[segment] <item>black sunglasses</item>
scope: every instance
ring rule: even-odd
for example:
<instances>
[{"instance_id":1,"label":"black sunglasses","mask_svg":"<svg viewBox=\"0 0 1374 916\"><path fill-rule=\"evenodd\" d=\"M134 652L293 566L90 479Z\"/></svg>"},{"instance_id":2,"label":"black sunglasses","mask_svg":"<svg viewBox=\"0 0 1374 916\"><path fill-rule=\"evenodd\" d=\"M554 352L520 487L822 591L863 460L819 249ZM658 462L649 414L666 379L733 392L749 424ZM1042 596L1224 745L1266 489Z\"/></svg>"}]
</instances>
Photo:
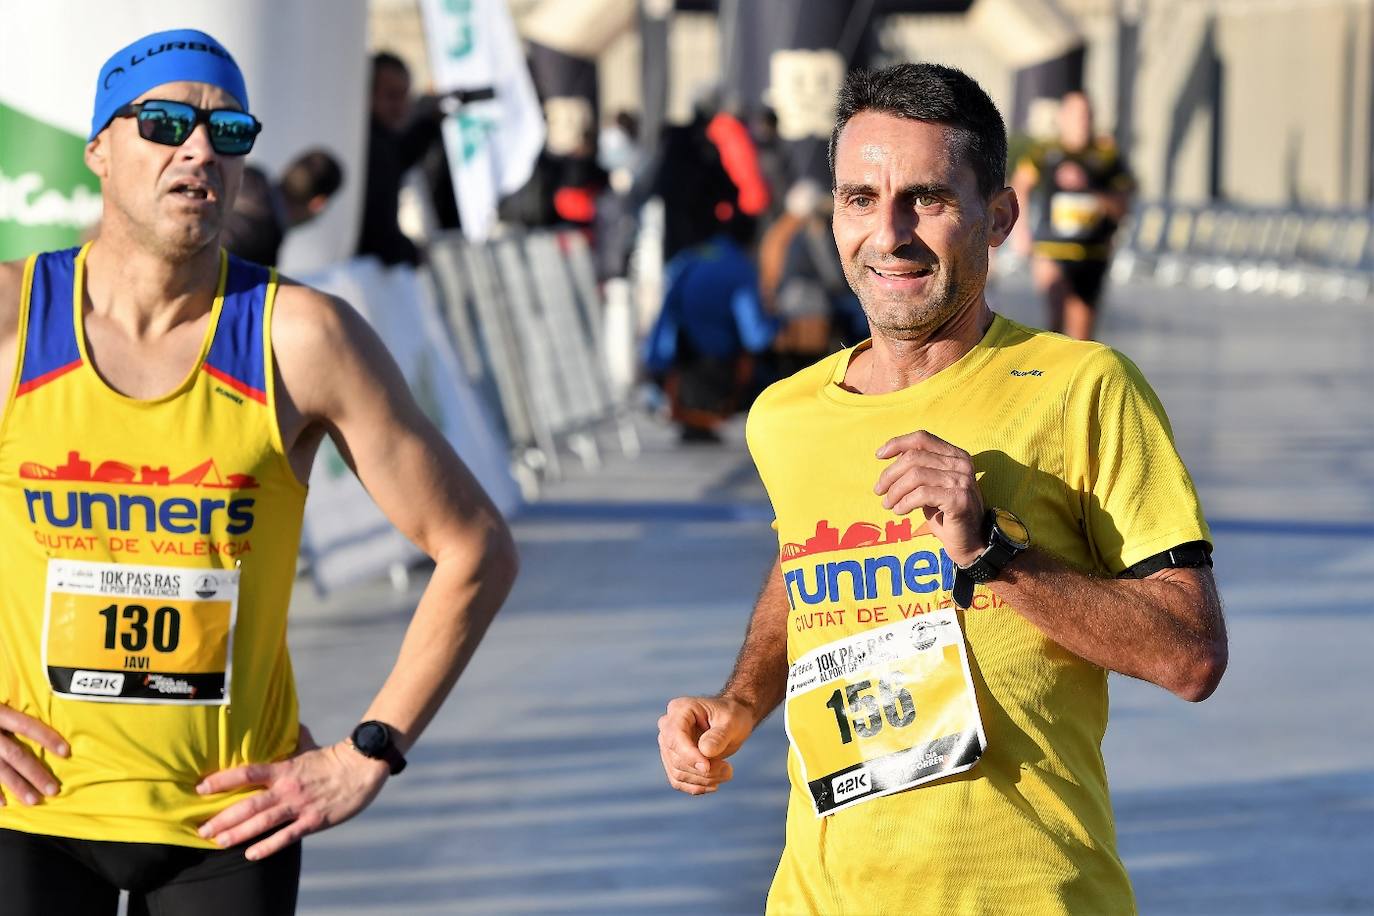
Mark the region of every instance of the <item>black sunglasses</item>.
<instances>
[{"instance_id":1,"label":"black sunglasses","mask_svg":"<svg viewBox=\"0 0 1374 916\"><path fill-rule=\"evenodd\" d=\"M245 155L251 150L262 125L256 118L246 112L233 109L202 109L187 103L164 100L149 100L123 106L114 113L113 118L137 117L140 137L161 145L176 146L183 145L200 123L207 123L211 147L221 155Z\"/></svg>"}]
</instances>

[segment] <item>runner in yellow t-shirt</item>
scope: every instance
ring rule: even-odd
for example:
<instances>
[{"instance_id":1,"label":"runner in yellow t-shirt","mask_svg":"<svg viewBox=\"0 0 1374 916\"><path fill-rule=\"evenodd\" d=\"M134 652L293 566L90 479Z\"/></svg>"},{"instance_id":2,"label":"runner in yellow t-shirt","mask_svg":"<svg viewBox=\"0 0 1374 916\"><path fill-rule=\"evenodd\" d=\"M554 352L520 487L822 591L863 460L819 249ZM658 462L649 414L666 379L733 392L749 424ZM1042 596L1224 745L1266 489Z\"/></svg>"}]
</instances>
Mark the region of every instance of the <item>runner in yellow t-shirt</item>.
<instances>
[{"instance_id":1,"label":"runner in yellow t-shirt","mask_svg":"<svg viewBox=\"0 0 1374 916\"><path fill-rule=\"evenodd\" d=\"M836 204L833 228L847 276L867 313L873 338L775 384L759 398L749 417L748 442L775 509L780 546L733 673L719 696L675 698L660 722L660 747L669 783L689 795L715 792L731 775L730 757L779 703L792 747L787 840L767 902L769 913L1126 913L1135 910L1130 883L1118 856L1100 744L1107 724L1107 670L1145 678L1195 702L1213 692L1227 662L1225 632L1211 571L1208 529L1160 404L1134 365L1109 348L1027 328L991 313L984 297L989 248L1002 244L1019 214L1014 193L1005 186L1005 133L997 110L976 83L957 70L922 63L849 76L841 92L832 150Z\"/></svg>"}]
</instances>

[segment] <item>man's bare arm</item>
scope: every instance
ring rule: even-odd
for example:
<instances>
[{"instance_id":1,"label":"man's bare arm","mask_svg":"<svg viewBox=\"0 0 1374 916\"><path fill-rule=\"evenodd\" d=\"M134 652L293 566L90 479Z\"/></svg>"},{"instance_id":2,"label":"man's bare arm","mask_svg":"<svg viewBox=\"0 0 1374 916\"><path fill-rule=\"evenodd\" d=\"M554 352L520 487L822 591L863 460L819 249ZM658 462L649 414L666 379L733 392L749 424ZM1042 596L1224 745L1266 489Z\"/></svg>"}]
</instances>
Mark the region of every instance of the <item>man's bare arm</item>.
<instances>
[{"instance_id":1,"label":"man's bare arm","mask_svg":"<svg viewBox=\"0 0 1374 916\"><path fill-rule=\"evenodd\" d=\"M786 646L787 640L786 624L789 606L779 560L774 563L758 599L733 670L719 695L748 707L754 714L755 722L762 722L783 699L787 676Z\"/></svg>"},{"instance_id":2,"label":"man's bare arm","mask_svg":"<svg viewBox=\"0 0 1374 916\"><path fill-rule=\"evenodd\" d=\"M1143 580L1097 578L1042 552L1032 550L1016 558L990 587L1055 642L1096 665L1153 682L1186 700L1199 701L1213 693L1227 664L1227 642L1220 602L1210 570L1168 569ZM902 515L920 508L953 561L965 567L982 553L984 506L969 453L923 430L890 440L878 451L879 458L890 459L875 488L885 507Z\"/></svg>"},{"instance_id":3,"label":"man's bare arm","mask_svg":"<svg viewBox=\"0 0 1374 916\"><path fill-rule=\"evenodd\" d=\"M1224 618L1212 571L1206 568L1168 568L1141 580L1093 577L1044 552L1032 550L1016 558L989 587L1056 643L1094 664L1162 686L1183 699L1197 703L1213 694L1226 668L1228 651Z\"/></svg>"},{"instance_id":4,"label":"man's bare arm","mask_svg":"<svg viewBox=\"0 0 1374 916\"><path fill-rule=\"evenodd\" d=\"M1131 196L1130 191L1120 190L1108 190L1110 191L1099 192L1098 196L1102 203L1105 214L1114 222L1119 223L1123 221L1130 208Z\"/></svg>"},{"instance_id":5,"label":"man's bare arm","mask_svg":"<svg viewBox=\"0 0 1374 916\"><path fill-rule=\"evenodd\" d=\"M722 691L716 697L682 697L672 700L659 722L659 744L662 761L670 786L688 794L697 795L715 792L720 784L732 778L733 768L725 759L734 754L763 719L783 700L787 674L786 649L786 625L789 607L779 561L774 563L758 599L734 669Z\"/></svg>"},{"instance_id":6,"label":"man's bare arm","mask_svg":"<svg viewBox=\"0 0 1374 916\"><path fill-rule=\"evenodd\" d=\"M25 261L20 260L0 261L0 305L4 306L11 312L17 310L18 301Z\"/></svg>"},{"instance_id":7,"label":"man's bare arm","mask_svg":"<svg viewBox=\"0 0 1374 916\"><path fill-rule=\"evenodd\" d=\"M504 521L466 467L416 405L397 366L368 324L344 303L301 286L285 286L279 291L273 338L287 405L283 407L288 450L296 439L313 444L309 431L315 423L325 427L372 497L395 526L435 560L435 569L404 636L399 656L383 686L361 718L381 720L394 727L402 751L412 745L440 707L511 587L517 566L514 544ZM388 774L386 764L366 758L342 743L314 751L307 740L300 755L281 763L249 766L212 775L202 783L202 792L219 792L246 785L264 785L267 790L223 811L202 827L202 834L227 847L285 824L281 830L249 849L250 859L268 855L309 833L349 818L370 803Z\"/></svg>"},{"instance_id":8,"label":"man's bare arm","mask_svg":"<svg viewBox=\"0 0 1374 916\"><path fill-rule=\"evenodd\" d=\"M324 424L374 501L396 527L435 561L435 570L408 629L396 667L364 717L381 719L397 729L402 750L409 746L433 717L509 590L516 572L516 550L504 520L444 437L420 411L398 367L368 323L349 307L304 287L294 286L282 290L280 306L302 305L298 314L282 313L287 322L277 346L282 378L301 416Z\"/></svg>"}]
</instances>

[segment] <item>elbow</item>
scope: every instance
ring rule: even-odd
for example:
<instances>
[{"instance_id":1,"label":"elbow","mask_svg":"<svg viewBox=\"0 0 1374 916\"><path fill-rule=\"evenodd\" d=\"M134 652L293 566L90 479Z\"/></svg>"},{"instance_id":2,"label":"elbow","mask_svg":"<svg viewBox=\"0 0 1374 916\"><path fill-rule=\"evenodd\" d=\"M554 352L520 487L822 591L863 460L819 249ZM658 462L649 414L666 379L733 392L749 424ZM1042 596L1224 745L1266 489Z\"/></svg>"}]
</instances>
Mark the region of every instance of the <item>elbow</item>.
<instances>
[{"instance_id":1,"label":"elbow","mask_svg":"<svg viewBox=\"0 0 1374 916\"><path fill-rule=\"evenodd\" d=\"M512 534L507 526L503 523L489 537L483 565L492 587L500 593L502 600L509 594L518 576L520 564L519 553Z\"/></svg>"},{"instance_id":2,"label":"elbow","mask_svg":"<svg viewBox=\"0 0 1374 916\"><path fill-rule=\"evenodd\" d=\"M1196 703L1204 701L1215 692L1228 665L1228 648L1225 638L1211 641L1197 649L1186 662L1177 668L1172 683L1167 686L1175 695L1188 702Z\"/></svg>"},{"instance_id":3,"label":"elbow","mask_svg":"<svg viewBox=\"0 0 1374 916\"><path fill-rule=\"evenodd\" d=\"M437 570L443 570L445 577L457 591L469 595L466 604L469 613L488 621L494 617L510 593L519 572L519 556L512 533L502 518L493 510L480 524L452 541L434 555Z\"/></svg>"}]
</instances>

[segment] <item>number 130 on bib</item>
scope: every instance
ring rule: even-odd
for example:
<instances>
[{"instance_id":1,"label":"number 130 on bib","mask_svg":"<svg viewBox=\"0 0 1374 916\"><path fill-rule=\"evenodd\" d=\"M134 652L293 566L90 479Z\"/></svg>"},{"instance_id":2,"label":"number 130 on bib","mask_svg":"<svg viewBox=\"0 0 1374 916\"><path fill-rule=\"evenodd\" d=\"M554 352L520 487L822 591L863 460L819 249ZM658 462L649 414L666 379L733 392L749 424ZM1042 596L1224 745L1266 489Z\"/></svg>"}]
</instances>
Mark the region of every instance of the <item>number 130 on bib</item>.
<instances>
[{"instance_id":1,"label":"number 130 on bib","mask_svg":"<svg viewBox=\"0 0 1374 916\"><path fill-rule=\"evenodd\" d=\"M44 625L44 666L54 694L75 700L144 704L221 705L230 699L232 649L239 583L238 570L155 567L56 559L49 562Z\"/></svg>"}]
</instances>

